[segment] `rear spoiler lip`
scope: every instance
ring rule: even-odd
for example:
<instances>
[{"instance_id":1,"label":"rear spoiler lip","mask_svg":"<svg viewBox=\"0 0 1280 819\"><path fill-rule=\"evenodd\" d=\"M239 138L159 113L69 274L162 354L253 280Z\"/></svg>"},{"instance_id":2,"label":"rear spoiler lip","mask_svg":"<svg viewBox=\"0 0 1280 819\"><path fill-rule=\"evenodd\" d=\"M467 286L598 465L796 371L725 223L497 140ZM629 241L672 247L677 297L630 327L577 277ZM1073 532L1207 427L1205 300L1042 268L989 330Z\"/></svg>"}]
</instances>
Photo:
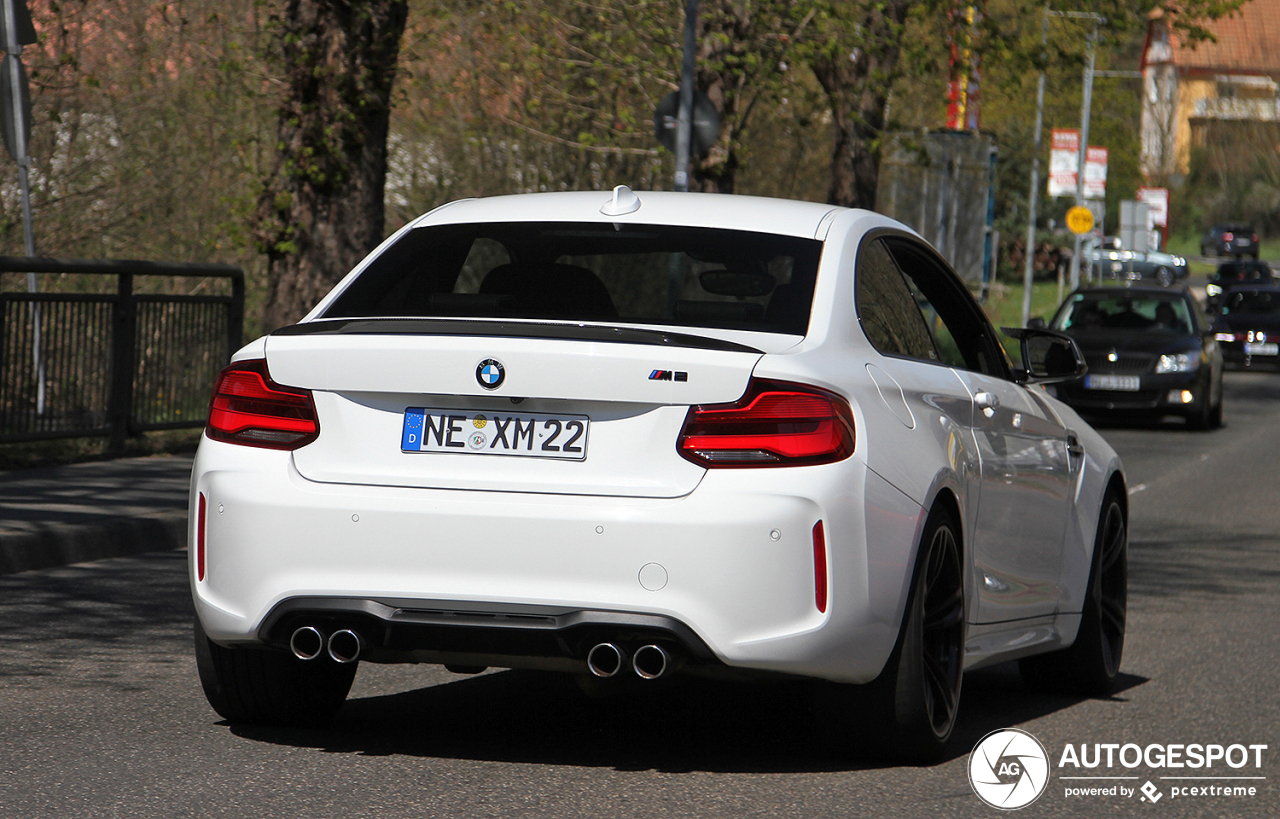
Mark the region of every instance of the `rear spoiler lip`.
<instances>
[{"instance_id":1,"label":"rear spoiler lip","mask_svg":"<svg viewBox=\"0 0 1280 819\"><path fill-rule=\"evenodd\" d=\"M572 340L687 348L757 354L764 354L762 350L735 342L691 334L636 328L576 323L420 318L343 318L308 321L280 328L269 334L274 336L343 335L419 335L501 337Z\"/></svg>"}]
</instances>

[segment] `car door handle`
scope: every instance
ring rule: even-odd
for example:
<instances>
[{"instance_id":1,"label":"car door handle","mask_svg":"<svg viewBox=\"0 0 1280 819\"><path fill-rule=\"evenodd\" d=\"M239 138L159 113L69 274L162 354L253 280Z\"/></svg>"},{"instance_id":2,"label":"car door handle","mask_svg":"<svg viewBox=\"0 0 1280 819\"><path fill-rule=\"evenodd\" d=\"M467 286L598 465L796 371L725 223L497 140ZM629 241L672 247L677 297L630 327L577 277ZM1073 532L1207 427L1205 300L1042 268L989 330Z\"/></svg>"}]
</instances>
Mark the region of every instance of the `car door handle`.
<instances>
[{"instance_id":1,"label":"car door handle","mask_svg":"<svg viewBox=\"0 0 1280 819\"><path fill-rule=\"evenodd\" d=\"M1085 453L1084 448L1076 435L1073 433L1068 435L1067 440L1067 449L1069 456L1077 458L1082 457Z\"/></svg>"},{"instance_id":2,"label":"car door handle","mask_svg":"<svg viewBox=\"0 0 1280 819\"><path fill-rule=\"evenodd\" d=\"M993 411L999 408L1000 404L999 398L993 393L983 391L974 395L974 403L980 410L987 411Z\"/></svg>"}]
</instances>

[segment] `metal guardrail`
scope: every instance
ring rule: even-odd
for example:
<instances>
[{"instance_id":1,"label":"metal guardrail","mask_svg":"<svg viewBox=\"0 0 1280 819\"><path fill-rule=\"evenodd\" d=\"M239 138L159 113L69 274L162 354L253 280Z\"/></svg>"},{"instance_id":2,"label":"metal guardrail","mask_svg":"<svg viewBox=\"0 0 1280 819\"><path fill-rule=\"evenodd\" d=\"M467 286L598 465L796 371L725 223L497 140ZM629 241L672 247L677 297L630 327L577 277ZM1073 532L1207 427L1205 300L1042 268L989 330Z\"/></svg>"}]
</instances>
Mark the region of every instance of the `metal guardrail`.
<instances>
[{"instance_id":1,"label":"metal guardrail","mask_svg":"<svg viewBox=\"0 0 1280 819\"><path fill-rule=\"evenodd\" d=\"M118 260L72 260L0 256L0 272L111 275L118 278L115 294L0 292L0 443L87 436L110 436L112 450L121 450L127 436L145 431L203 426L215 377L242 343L244 307L244 275L242 269L230 265L165 263ZM230 280L231 296L203 296L134 294L136 276L221 278Z\"/></svg>"}]
</instances>

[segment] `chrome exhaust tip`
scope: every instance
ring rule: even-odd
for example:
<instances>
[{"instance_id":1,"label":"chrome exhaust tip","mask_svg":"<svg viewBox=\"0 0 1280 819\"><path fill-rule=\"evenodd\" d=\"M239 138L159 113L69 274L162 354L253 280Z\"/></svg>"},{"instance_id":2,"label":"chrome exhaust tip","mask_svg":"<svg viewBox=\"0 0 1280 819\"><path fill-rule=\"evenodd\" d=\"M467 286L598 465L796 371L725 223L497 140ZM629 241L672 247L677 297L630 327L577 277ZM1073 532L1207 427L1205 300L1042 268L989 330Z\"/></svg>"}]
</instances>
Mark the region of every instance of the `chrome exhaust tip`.
<instances>
[{"instance_id":1,"label":"chrome exhaust tip","mask_svg":"<svg viewBox=\"0 0 1280 819\"><path fill-rule=\"evenodd\" d=\"M632 661L632 667L636 674L643 679L649 680L658 679L669 670L671 657L668 652L659 646L655 645L645 645L635 651Z\"/></svg>"},{"instance_id":2,"label":"chrome exhaust tip","mask_svg":"<svg viewBox=\"0 0 1280 819\"><path fill-rule=\"evenodd\" d=\"M305 626L296 629L292 634L289 643L293 655L302 660L313 660L320 656L325 647L325 637L317 628L310 626Z\"/></svg>"},{"instance_id":3,"label":"chrome exhaust tip","mask_svg":"<svg viewBox=\"0 0 1280 819\"><path fill-rule=\"evenodd\" d=\"M334 632L328 639L328 654L335 661L342 664L354 662L358 659L362 649L362 641L357 633L349 629L345 629Z\"/></svg>"},{"instance_id":4,"label":"chrome exhaust tip","mask_svg":"<svg viewBox=\"0 0 1280 819\"><path fill-rule=\"evenodd\" d=\"M601 678L609 678L614 676L624 667L625 657L621 649L612 643L600 643L591 648L587 656L587 665L592 674Z\"/></svg>"}]
</instances>

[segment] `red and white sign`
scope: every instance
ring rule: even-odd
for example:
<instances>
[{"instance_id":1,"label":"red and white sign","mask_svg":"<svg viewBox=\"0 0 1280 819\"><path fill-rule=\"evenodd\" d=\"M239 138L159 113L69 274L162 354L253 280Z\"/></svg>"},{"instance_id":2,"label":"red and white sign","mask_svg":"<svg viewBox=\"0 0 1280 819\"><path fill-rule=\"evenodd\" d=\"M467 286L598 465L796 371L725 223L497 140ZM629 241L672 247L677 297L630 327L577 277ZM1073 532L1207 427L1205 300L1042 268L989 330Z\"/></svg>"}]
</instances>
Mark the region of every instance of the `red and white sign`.
<instances>
[{"instance_id":1,"label":"red and white sign","mask_svg":"<svg viewBox=\"0 0 1280 819\"><path fill-rule=\"evenodd\" d=\"M1048 188L1049 196L1074 196L1077 191L1077 173L1079 165L1080 132L1076 129L1053 129L1052 134ZM1108 156L1108 148L1090 146L1086 149L1083 194L1085 199L1105 199Z\"/></svg>"},{"instance_id":2,"label":"red and white sign","mask_svg":"<svg viewBox=\"0 0 1280 819\"><path fill-rule=\"evenodd\" d=\"M1137 201L1147 203L1153 226L1164 228L1168 226L1169 192L1167 188L1157 187L1138 187L1136 195Z\"/></svg>"},{"instance_id":3,"label":"red and white sign","mask_svg":"<svg viewBox=\"0 0 1280 819\"><path fill-rule=\"evenodd\" d=\"M1048 193L1049 197L1064 196L1074 196L1076 192L1079 144L1080 136L1078 129L1053 129L1052 135L1048 184Z\"/></svg>"},{"instance_id":4,"label":"red and white sign","mask_svg":"<svg viewBox=\"0 0 1280 819\"><path fill-rule=\"evenodd\" d=\"M1086 151L1084 197L1088 199L1105 199L1108 157L1108 148L1089 146Z\"/></svg>"}]
</instances>

